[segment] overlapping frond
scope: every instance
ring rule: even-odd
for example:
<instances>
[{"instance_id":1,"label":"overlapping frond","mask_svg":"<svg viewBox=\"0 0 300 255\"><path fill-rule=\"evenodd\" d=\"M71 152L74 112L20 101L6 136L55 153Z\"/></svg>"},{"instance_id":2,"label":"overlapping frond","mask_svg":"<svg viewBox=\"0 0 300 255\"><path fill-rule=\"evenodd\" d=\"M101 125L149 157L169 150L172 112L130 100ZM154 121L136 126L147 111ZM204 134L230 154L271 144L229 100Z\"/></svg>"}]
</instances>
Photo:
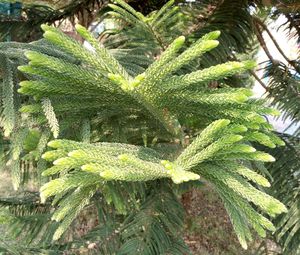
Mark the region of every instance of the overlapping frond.
<instances>
[{"instance_id":1,"label":"overlapping frond","mask_svg":"<svg viewBox=\"0 0 300 255\"><path fill-rule=\"evenodd\" d=\"M239 123L252 121L251 125L256 128L262 125L267 129L268 125L259 114L272 113L270 109L252 103L247 99L251 94L247 89L235 90L228 88L217 90L208 90L205 84L209 81L225 77L241 71L253 68L253 62L232 62L182 75L173 75L182 67L200 55L217 46L218 31L211 33L201 38L192 46L181 54L176 53L184 43L184 38L180 37L174 41L162 55L160 59L149 66L145 72L134 77L130 76L122 66L103 48L96 46L95 51L81 48L79 44L52 28L44 27L47 31L45 37L79 59L83 64L77 65L35 52L27 52L27 57L31 60L28 66L18 67L22 71L31 75L35 75L38 79L34 81L22 81L19 92L39 98L46 97L50 100L58 119L68 113L67 118L76 118L80 121L87 113L89 117L103 116L102 122L111 123L111 118L124 119L124 124L130 116L137 122L136 129L140 122L140 128L149 129L150 133L158 126L162 126L168 133L180 135L180 128L174 115L180 116L192 115L205 118L208 122L220 118L238 119ZM37 105L23 106L21 111L38 115L42 109ZM96 42L79 27L79 32L95 46ZM209 104L213 103L216 108L219 101L219 109L212 114L211 110L207 111ZM188 91L202 93L198 97L189 93ZM64 74L59 70L64 67ZM92 72L92 68L100 71ZM169 61L168 67L164 66ZM217 99L223 97L222 101ZM228 101L225 100L228 94ZM82 89L82 84L86 86ZM157 122L153 122L153 117ZM84 70L80 67L84 66Z\"/></svg>"},{"instance_id":2,"label":"overlapping frond","mask_svg":"<svg viewBox=\"0 0 300 255\"><path fill-rule=\"evenodd\" d=\"M58 57L72 61L75 59L54 48L50 45L42 41L38 41L31 44L19 43L14 42L10 43L0 43L1 60L0 73L2 82L0 88L0 114L1 138L1 156L3 168L11 171L15 189L27 182L27 180L34 176L40 176L40 170L44 168L40 157L46 147L46 145L50 138L48 134L48 127L42 128L36 127L39 121L19 112L21 104L33 100L26 96L17 93L20 81L26 77L17 70L18 65L27 63L26 58L24 54L24 50L36 50L45 54Z\"/></svg>"},{"instance_id":3,"label":"overlapping frond","mask_svg":"<svg viewBox=\"0 0 300 255\"><path fill-rule=\"evenodd\" d=\"M117 34L113 31L105 31L105 34L110 34L110 36L106 42L107 47L113 44L113 48L118 48L118 47L131 49L134 52L143 51L142 53L156 54L160 52L160 50L166 48L171 42L174 39L181 34L180 30L184 27L184 20L178 6L174 6L174 1L170 0L159 10L146 15L136 11L129 5L123 1L116 1L116 4L108 4L111 10L105 14L109 17L113 17L116 22L117 30L118 28ZM123 30L118 30L129 24L132 26ZM170 33L169 29L171 29L173 33ZM111 35L116 34L116 37ZM132 39L128 41L129 38Z\"/></svg>"},{"instance_id":4,"label":"overlapping frond","mask_svg":"<svg viewBox=\"0 0 300 255\"><path fill-rule=\"evenodd\" d=\"M246 240L250 238L250 231L243 228L237 221L241 221L252 226L260 235L265 236L264 228L274 231L274 227L270 221L255 211L247 201L256 204L266 213L273 216L285 210L285 206L276 200L253 187L247 180L251 181L263 186L270 186L269 182L262 176L242 165L238 164L236 160L274 161L273 157L266 153L257 151L252 147L242 142L247 142L247 128L242 125L229 125L229 120L220 120L213 123L203 131L191 145L187 147L175 161L161 160L155 151L146 148L117 144L98 144L94 145L63 140L57 140L50 142L50 146L56 149L45 153L43 158L54 162L54 166L45 171L44 174L51 175L72 170L71 174L65 175L48 183L42 187L41 192L43 199L53 195L61 197L61 192L65 193L70 189L79 188L82 192L86 186L97 185L102 190L105 186L107 181L117 180L138 182L170 177L175 183L199 179L201 175L214 184L225 202L241 242L246 248ZM234 210L235 214L231 214Z\"/></svg>"},{"instance_id":5,"label":"overlapping frond","mask_svg":"<svg viewBox=\"0 0 300 255\"><path fill-rule=\"evenodd\" d=\"M272 186L271 194L284 202L288 209L287 214L277 217L275 222L277 226L277 231L275 232L275 236L278 242L283 248L283 254L299 254L300 221L300 189L299 160L299 139L289 136L285 136L284 139L286 142L287 146L282 148L278 148L271 153L277 158L277 161L273 164L268 165L268 169L275 180Z\"/></svg>"},{"instance_id":6,"label":"overlapping frond","mask_svg":"<svg viewBox=\"0 0 300 255\"><path fill-rule=\"evenodd\" d=\"M300 82L299 73L293 69L291 69L283 63L280 62L276 63L269 62L266 67L264 77L269 79L267 91L269 95L272 104L283 112L283 119L285 120L289 118L292 120L291 126L299 122L299 86ZM300 130L296 130L295 135L297 136Z\"/></svg>"},{"instance_id":7,"label":"overlapping frond","mask_svg":"<svg viewBox=\"0 0 300 255\"><path fill-rule=\"evenodd\" d=\"M18 246L22 246L26 244L30 247L48 247L51 242L53 234L57 227L56 223L50 221L51 211L51 206L49 203L45 204L41 204L38 193L33 192L22 195L9 198L0 198L0 206L1 210L0 217L1 224L5 232L4 239L11 238L10 242L14 239L22 240L19 244L15 244L16 254L20 254L18 250ZM1 242L0 247L3 248Z\"/></svg>"},{"instance_id":8,"label":"overlapping frond","mask_svg":"<svg viewBox=\"0 0 300 255\"><path fill-rule=\"evenodd\" d=\"M183 226L183 209L180 203L174 194L168 190L170 186L165 186L154 192L152 192L141 206L138 212L134 212L127 217L124 222L124 228L126 231L121 232L121 237L125 241L120 248L119 253L122 254L131 254L138 252L141 254L190 254L189 250L180 236L181 234L178 230L178 226ZM160 242L159 240L164 240L164 242ZM166 207L166 203L169 205Z\"/></svg>"}]
</instances>

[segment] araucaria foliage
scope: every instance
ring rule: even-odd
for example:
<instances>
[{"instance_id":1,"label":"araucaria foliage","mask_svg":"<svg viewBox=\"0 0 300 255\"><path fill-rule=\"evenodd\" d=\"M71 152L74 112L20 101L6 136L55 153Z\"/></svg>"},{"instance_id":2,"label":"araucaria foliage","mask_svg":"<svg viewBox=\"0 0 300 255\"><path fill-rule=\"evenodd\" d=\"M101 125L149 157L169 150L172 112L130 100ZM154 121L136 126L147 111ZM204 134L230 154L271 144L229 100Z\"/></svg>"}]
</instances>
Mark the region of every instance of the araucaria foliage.
<instances>
[{"instance_id":1,"label":"araucaria foliage","mask_svg":"<svg viewBox=\"0 0 300 255\"><path fill-rule=\"evenodd\" d=\"M21 185L23 168L19 162L31 162L29 167L38 169L42 174L40 193L41 203L34 204L31 209L37 214L35 223L25 214L19 215L13 211L5 211L10 222L14 221L25 229L32 226L29 243L39 251L73 247L87 240L94 243L101 254L187 254L188 250L182 239L183 212L176 193L183 182L196 186L202 180L210 182L222 199L240 243L246 249L253 229L262 237L266 237L266 231L276 231L270 218L287 211L286 206L263 191L262 187L269 187L270 183L255 167L257 161L270 162L275 160L271 155L255 149L253 143L260 143L271 148L285 144L274 134L264 115L277 115L276 111L251 98L251 90L243 88L232 88L224 84L225 78L255 68L253 61L223 63L198 70L193 67L194 63L218 46L219 31L211 31L190 45L182 35L174 39L165 37L163 41L158 38L159 27L176 13L171 1L159 11L146 17L122 1L117 0L118 5L111 5L113 17L121 17L151 38L152 46L137 55L137 50L128 51L125 59L122 49L106 49L82 26L76 25L77 32L90 46L85 47L59 30L43 24L44 40L35 44L19 45L27 60L23 56L12 57L1 52L1 67L8 71L3 78L1 114L1 124L5 137L10 137L10 150L4 149L12 167L15 189ZM99 225L80 240L69 242L63 235L83 209L87 207L97 208L99 215ZM154 41L162 47L162 51L153 62L151 50L157 51ZM17 81L17 70L12 67L17 57L19 61L18 70L22 73L21 82ZM217 87L209 87L211 81L222 80ZM26 211L26 204L16 204L15 208ZM39 244L34 240L47 240ZM19 94L15 96L15 88Z\"/></svg>"}]
</instances>

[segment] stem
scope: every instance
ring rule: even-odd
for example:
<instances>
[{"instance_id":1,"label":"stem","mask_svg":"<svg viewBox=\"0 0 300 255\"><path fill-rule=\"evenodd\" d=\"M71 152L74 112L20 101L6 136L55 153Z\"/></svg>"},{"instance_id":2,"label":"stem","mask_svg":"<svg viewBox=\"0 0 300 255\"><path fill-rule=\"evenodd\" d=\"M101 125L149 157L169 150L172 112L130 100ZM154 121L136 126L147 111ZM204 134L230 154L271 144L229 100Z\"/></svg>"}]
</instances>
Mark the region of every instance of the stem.
<instances>
[{"instance_id":1,"label":"stem","mask_svg":"<svg viewBox=\"0 0 300 255\"><path fill-rule=\"evenodd\" d=\"M288 58L280 47L276 40L268 28L262 21L257 18L254 18L254 19L257 23L259 25L265 30L276 47L277 49L284 58L290 65L294 67L297 72L300 72L297 65L294 64L296 63Z\"/></svg>"},{"instance_id":2,"label":"stem","mask_svg":"<svg viewBox=\"0 0 300 255\"><path fill-rule=\"evenodd\" d=\"M248 71L250 72L250 73L259 83L267 92L268 90L268 88L265 84L256 74L253 70Z\"/></svg>"},{"instance_id":3,"label":"stem","mask_svg":"<svg viewBox=\"0 0 300 255\"><path fill-rule=\"evenodd\" d=\"M276 65L277 64L276 62L269 51L263 38L259 27L257 23L255 24L255 28L254 30L258 40L265 53L272 63L272 64Z\"/></svg>"}]
</instances>

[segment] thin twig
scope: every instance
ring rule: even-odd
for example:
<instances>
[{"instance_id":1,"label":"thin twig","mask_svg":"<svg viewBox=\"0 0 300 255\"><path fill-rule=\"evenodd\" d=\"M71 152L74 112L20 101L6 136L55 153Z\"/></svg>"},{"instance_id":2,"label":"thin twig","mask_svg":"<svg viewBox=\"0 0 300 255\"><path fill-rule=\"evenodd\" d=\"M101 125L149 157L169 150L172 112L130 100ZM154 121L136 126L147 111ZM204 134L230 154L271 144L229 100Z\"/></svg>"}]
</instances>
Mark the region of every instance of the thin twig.
<instances>
[{"instance_id":1,"label":"thin twig","mask_svg":"<svg viewBox=\"0 0 300 255\"><path fill-rule=\"evenodd\" d=\"M255 28L254 30L258 40L265 53L272 63L272 64L276 65L276 62L278 61L275 61L268 49L264 40L261 32L259 27L257 23L255 23Z\"/></svg>"},{"instance_id":2,"label":"thin twig","mask_svg":"<svg viewBox=\"0 0 300 255\"><path fill-rule=\"evenodd\" d=\"M256 74L253 70L248 71L250 72L250 73L259 83L267 92L268 90L267 84L266 86L265 84Z\"/></svg>"},{"instance_id":3,"label":"thin twig","mask_svg":"<svg viewBox=\"0 0 300 255\"><path fill-rule=\"evenodd\" d=\"M254 18L254 19L257 23L259 25L265 30L276 47L277 49L284 58L290 65L294 67L297 72L300 72L300 70L297 69L299 68L295 63L295 62L289 59L285 54L281 48L272 34L268 28L262 21L257 18Z\"/></svg>"}]
</instances>

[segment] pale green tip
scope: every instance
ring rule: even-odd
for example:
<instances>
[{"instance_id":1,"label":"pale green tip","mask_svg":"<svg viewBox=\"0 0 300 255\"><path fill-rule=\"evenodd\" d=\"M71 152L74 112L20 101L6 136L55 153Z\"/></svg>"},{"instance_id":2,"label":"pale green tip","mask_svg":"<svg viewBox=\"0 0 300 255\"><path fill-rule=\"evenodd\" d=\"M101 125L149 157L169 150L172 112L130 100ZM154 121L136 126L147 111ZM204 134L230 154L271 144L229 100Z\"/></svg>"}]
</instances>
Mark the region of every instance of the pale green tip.
<instances>
[{"instance_id":1,"label":"pale green tip","mask_svg":"<svg viewBox=\"0 0 300 255\"><path fill-rule=\"evenodd\" d=\"M230 135L232 136L228 136L226 140L228 142L233 142L231 143L237 142L243 139L244 137L240 135Z\"/></svg>"},{"instance_id":2,"label":"pale green tip","mask_svg":"<svg viewBox=\"0 0 300 255\"><path fill-rule=\"evenodd\" d=\"M45 177L49 175L47 171L46 170L40 174L42 175L40 176L44 176ZM50 173L50 175L51 175L51 174Z\"/></svg>"},{"instance_id":3,"label":"pale green tip","mask_svg":"<svg viewBox=\"0 0 300 255\"><path fill-rule=\"evenodd\" d=\"M57 38L57 34L54 32L49 30L47 31L43 34L43 37L51 41L55 41Z\"/></svg>"},{"instance_id":4,"label":"pale green tip","mask_svg":"<svg viewBox=\"0 0 300 255\"><path fill-rule=\"evenodd\" d=\"M268 147L272 148L272 149L276 148L276 145L274 143L270 142L268 145Z\"/></svg>"},{"instance_id":5,"label":"pale green tip","mask_svg":"<svg viewBox=\"0 0 300 255\"><path fill-rule=\"evenodd\" d=\"M12 131L10 130L5 130L4 132L4 136L7 137L11 134Z\"/></svg>"},{"instance_id":6,"label":"pale green tip","mask_svg":"<svg viewBox=\"0 0 300 255\"><path fill-rule=\"evenodd\" d=\"M211 50L218 46L219 45L219 41L215 40L201 40L200 38L201 47L198 49L202 49L200 50L206 52Z\"/></svg>"},{"instance_id":7,"label":"pale green tip","mask_svg":"<svg viewBox=\"0 0 300 255\"><path fill-rule=\"evenodd\" d=\"M26 67L28 66L24 65L22 66L18 66L17 68L18 70L24 72L22 71L26 71Z\"/></svg>"},{"instance_id":8,"label":"pale green tip","mask_svg":"<svg viewBox=\"0 0 300 255\"><path fill-rule=\"evenodd\" d=\"M68 153L69 158L70 157L76 158L81 156L81 154L80 150L75 150Z\"/></svg>"},{"instance_id":9,"label":"pale green tip","mask_svg":"<svg viewBox=\"0 0 300 255\"><path fill-rule=\"evenodd\" d=\"M28 58L26 59L33 60L35 56L35 52L31 51L25 51L24 55Z\"/></svg>"},{"instance_id":10,"label":"pale green tip","mask_svg":"<svg viewBox=\"0 0 300 255\"><path fill-rule=\"evenodd\" d=\"M214 39L216 39L221 35L221 31L220 30L216 30L215 32L214 30L214 37L215 35Z\"/></svg>"},{"instance_id":11,"label":"pale green tip","mask_svg":"<svg viewBox=\"0 0 300 255\"><path fill-rule=\"evenodd\" d=\"M48 30L46 30L43 35L45 38L53 36L54 34L52 31Z\"/></svg>"},{"instance_id":12,"label":"pale green tip","mask_svg":"<svg viewBox=\"0 0 300 255\"><path fill-rule=\"evenodd\" d=\"M55 160L53 163L53 165L63 165L65 161L65 159L63 158L62 158Z\"/></svg>"},{"instance_id":13,"label":"pale green tip","mask_svg":"<svg viewBox=\"0 0 300 255\"><path fill-rule=\"evenodd\" d=\"M53 217L52 215L51 220L54 221L58 222L57 218L54 216Z\"/></svg>"},{"instance_id":14,"label":"pale green tip","mask_svg":"<svg viewBox=\"0 0 300 255\"><path fill-rule=\"evenodd\" d=\"M115 7L119 7L117 5L113 4L109 4L111 3L107 4L107 6L114 10L117 8Z\"/></svg>"},{"instance_id":15,"label":"pale green tip","mask_svg":"<svg viewBox=\"0 0 300 255\"><path fill-rule=\"evenodd\" d=\"M174 48L175 47L177 49L178 49L183 45L185 41L185 37L183 35L178 37L173 41Z\"/></svg>"},{"instance_id":16,"label":"pale green tip","mask_svg":"<svg viewBox=\"0 0 300 255\"><path fill-rule=\"evenodd\" d=\"M257 232L261 238L265 238L266 236L266 230L265 232L262 228L259 232L258 230Z\"/></svg>"},{"instance_id":17,"label":"pale green tip","mask_svg":"<svg viewBox=\"0 0 300 255\"><path fill-rule=\"evenodd\" d=\"M80 167L82 168L81 169L84 171L89 171L90 169L89 165L84 165Z\"/></svg>"},{"instance_id":18,"label":"pale green tip","mask_svg":"<svg viewBox=\"0 0 300 255\"><path fill-rule=\"evenodd\" d=\"M273 156L269 155L270 156L266 157L269 162L275 162L276 160Z\"/></svg>"},{"instance_id":19,"label":"pale green tip","mask_svg":"<svg viewBox=\"0 0 300 255\"><path fill-rule=\"evenodd\" d=\"M249 130L248 129L246 126L242 125L241 125L239 126L235 129L235 130L239 132L243 133Z\"/></svg>"},{"instance_id":20,"label":"pale green tip","mask_svg":"<svg viewBox=\"0 0 300 255\"><path fill-rule=\"evenodd\" d=\"M256 150L254 147L250 146L244 148L245 151L243 152L250 153L257 151Z\"/></svg>"},{"instance_id":21,"label":"pale green tip","mask_svg":"<svg viewBox=\"0 0 300 255\"><path fill-rule=\"evenodd\" d=\"M122 161L127 161L129 158L127 154L122 154L118 156L118 159Z\"/></svg>"},{"instance_id":22,"label":"pale green tip","mask_svg":"<svg viewBox=\"0 0 300 255\"><path fill-rule=\"evenodd\" d=\"M223 122L224 126L226 126L230 124L230 120L228 119L224 119Z\"/></svg>"},{"instance_id":23,"label":"pale green tip","mask_svg":"<svg viewBox=\"0 0 300 255\"><path fill-rule=\"evenodd\" d=\"M48 31L51 27L45 24L42 24L41 27L43 31Z\"/></svg>"},{"instance_id":24,"label":"pale green tip","mask_svg":"<svg viewBox=\"0 0 300 255\"><path fill-rule=\"evenodd\" d=\"M41 158L46 160L49 159L50 155L50 153L48 152L44 152L46 153L42 154Z\"/></svg>"},{"instance_id":25,"label":"pale green tip","mask_svg":"<svg viewBox=\"0 0 300 255\"><path fill-rule=\"evenodd\" d=\"M87 38L91 38L91 37L88 30L83 26L78 24L74 26L76 27L75 28L78 33L83 37L87 39Z\"/></svg>"},{"instance_id":26,"label":"pale green tip","mask_svg":"<svg viewBox=\"0 0 300 255\"><path fill-rule=\"evenodd\" d=\"M209 33L206 35L207 39L211 40L215 40L215 39L219 38L219 37L221 34L222 33L218 30L214 31L213 31Z\"/></svg>"},{"instance_id":27,"label":"pale green tip","mask_svg":"<svg viewBox=\"0 0 300 255\"><path fill-rule=\"evenodd\" d=\"M282 206L282 212L287 213L288 211L287 207L283 204L282 203L283 208ZM275 230L274 229L274 231L275 231Z\"/></svg>"},{"instance_id":28,"label":"pale green tip","mask_svg":"<svg viewBox=\"0 0 300 255\"><path fill-rule=\"evenodd\" d=\"M268 214L272 215L273 217L277 215L275 214L279 214L288 212L288 210L285 205L276 199L270 201L267 207L268 207L267 210L268 210Z\"/></svg>"},{"instance_id":29,"label":"pale green tip","mask_svg":"<svg viewBox=\"0 0 300 255\"><path fill-rule=\"evenodd\" d=\"M246 241L244 240L239 239L239 241L243 249L247 250L248 247Z\"/></svg>"},{"instance_id":30,"label":"pale green tip","mask_svg":"<svg viewBox=\"0 0 300 255\"><path fill-rule=\"evenodd\" d=\"M61 144L59 140L53 140L49 142L48 143L47 145L52 148L58 148L62 145Z\"/></svg>"},{"instance_id":31,"label":"pale green tip","mask_svg":"<svg viewBox=\"0 0 300 255\"><path fill-rule=\"evenodd\" d=\"M61 229L61 227L58 227L54 234L52 239L54 240L52 241L56 241L60 238L64 231L65 230Z\"/></svg>"},{"instance_id":32,"label":"pale green tip","mask_svg":"<svg viewBox=\"0 0 300 255\"><path fill-rule=\"evenodd\" d=\"M185 36L180 36L176 39L175 40L176 42L182 44L184 43L186 39Z\"/></svg>"},{"instance_id":33,"label":"pale green tip","mask_svg":"<svg viewBox=\"0 0 300 255\"><path fill-rule=\"evenodd\" d=\"M21 87L26 86L31 83L29 82L31 81L21 81L19 84Z\"/></svg>"},{"instance_id":34,"label":"pale green tip","mask_svg":"<svg viewBox=\"0 0 300 255\"><path fill-rule=\"evenodd\" d=\"M208 48L212 48L210 49L217 47L219 45L219 41L215 40L209 40L211 41L207 41L209 42L209 46L211 46Z\"/></svg>"},{"instance_id":35,"label":"pale green tip","mask_svg":"<svg viewBox=\"0 0 300 255\"><path fill-rule=\"evenodd\" d=\"M257 155L257 159L265 162L273 162L277 160L271 155L267 153L258 153Z\"/></svg>"},{"instance_id":36,"label":"pale green tip","mask_svg":"<svg viewBox=\"0 0 300 255\"><path fill-rule=\"evenodd\" d=\"M95 167L94 166L90 164L86 164L86 165L81 166L81 169L84 171L94 171L95 169Z\"/></svg>"},{"instance_id":37,"label":"pale green tip","mask_svg":"<svg viewBox=\"0 0 300 255\"><path fill-rule=\"evenodd\" d=\"M264 187L271 187L271 186L270 182L266 179L264 179L266 178L262 179L260 185Z\"/></svg>"},{"instance_id":38,"label":"pale green tip","mask_svg":"<svg viewBox=\"0 0 300 255\"><path fill-rule=\"evenodd\" d=\"M24 94L25 92L24 88L20 88L16 91L20 94Z\"/></svg>"}]
</instances>

